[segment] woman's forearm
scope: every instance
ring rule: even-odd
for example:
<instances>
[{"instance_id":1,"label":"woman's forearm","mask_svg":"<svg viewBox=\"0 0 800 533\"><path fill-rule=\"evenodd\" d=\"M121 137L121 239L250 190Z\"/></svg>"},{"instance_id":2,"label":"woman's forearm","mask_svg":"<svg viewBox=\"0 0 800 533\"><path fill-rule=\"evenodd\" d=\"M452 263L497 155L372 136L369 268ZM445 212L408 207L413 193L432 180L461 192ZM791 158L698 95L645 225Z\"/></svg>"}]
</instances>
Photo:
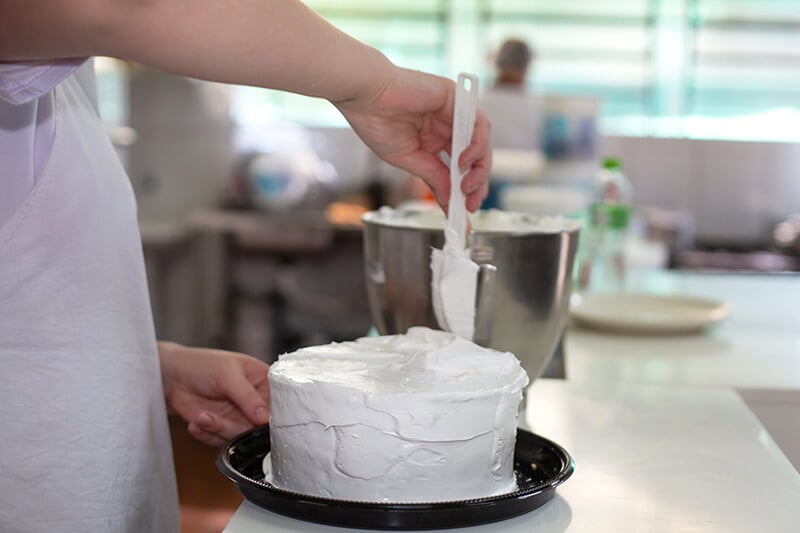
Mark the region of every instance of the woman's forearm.
<instances>
[{"instance_id":1,"label":"woman's forearm","mask_svg":"<svg viewBox=\"0 0 800 533\"><path fill-rule=\"evenodd\" d=\"M449 170L438 155L451 145L455 85L452 80L396 67L378 51L342 33L298 0L0 0L0 60L13 60L106 55L128 59L187 76L223 82L261 86L324 98L334 102L362 140L382 159L423 179L431 186L442 205L447 205L450 187ZM460 154L459 165L470 169L461 182L468 210L476 209L486 194L491 156L488 120L478 111L472 144Z\"/></svg>"},{"instance_id":2,"label":"woman's forearm","mask_svg":"<svg viewBox=\"0 0 800 533\"><path fill-rule=\"evenodd\" d=\"M378 92L391 76L393 66L380 52L344 34L298 0L0 0L0 60L10 60L107 55L128 59L173 72L201 79L274 88L327 99L338 102L354 99L369 99Z\"/></svg>"}]
</instances>

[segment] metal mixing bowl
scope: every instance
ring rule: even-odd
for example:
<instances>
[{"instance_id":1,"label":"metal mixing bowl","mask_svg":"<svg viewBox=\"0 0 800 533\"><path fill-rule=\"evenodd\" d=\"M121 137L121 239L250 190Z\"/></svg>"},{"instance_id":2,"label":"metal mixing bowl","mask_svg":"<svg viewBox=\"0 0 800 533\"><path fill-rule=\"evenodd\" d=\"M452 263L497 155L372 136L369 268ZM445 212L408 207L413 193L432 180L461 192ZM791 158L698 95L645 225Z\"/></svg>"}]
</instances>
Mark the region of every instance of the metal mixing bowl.
<instances>
[{"instance_id":1,"label":"metal mixing bowl","mask_svg":"<svg viewBox=\"0 0 800 533\"><path fill-rule=\"evenodd\" d=\"M567 322L573 266L580 230L579 222L564 219L548 220L548 229L521 231L512 228L496 231L481 230L479 222L487 213L476 213L470 245L472 259L481 266L476 303L475 342L495 349L515 353L532 382L540 376L550 361ZM415 219L430 218L430 214L419 211L393 211L389 218L383 209L363 215L366 281L371 313L380 334L404 333L411 326L439 327L431 304L431 249L443 246L443 229ZM522 213L513 215L532 223L546 220Z\"/></svg>"}]
</instances>

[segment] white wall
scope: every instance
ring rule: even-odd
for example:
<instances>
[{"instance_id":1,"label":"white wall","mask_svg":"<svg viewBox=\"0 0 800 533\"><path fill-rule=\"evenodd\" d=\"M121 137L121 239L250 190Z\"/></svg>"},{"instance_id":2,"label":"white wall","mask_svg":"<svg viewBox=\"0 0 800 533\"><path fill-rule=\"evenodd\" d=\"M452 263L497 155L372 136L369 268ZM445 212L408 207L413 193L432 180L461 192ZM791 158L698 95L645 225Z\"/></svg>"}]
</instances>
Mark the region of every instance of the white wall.
<instances>
[{"instance_id":1,"label":"white wall","mask_svg":"<svg viewBox=\"0 0 800 533\"><path fill-rule=\"evenodd\" d=\"M792 213L800 212L800 144L676 139L668 138L603 136L600 140L598 156L615 155L622 159L625 172L632 181L635 189L635 204L644 207L657 207L678 211L686 211L693 216L697 238L702 241L748 245L760 245L769 240L774 224ZM373 155L350 129L314 129L314 145L324 159L330 160L339 169L344 188L361 186L375 176L385 179L403 176L377 163Z\"/></svg>"},{"instance_id":2,"label":"white wall","mask_svg":"<svg viewBox=\"0 0 800 533\"><path fill-rule=\"evenodd\" d=\"M130 147L127 168L138 202L140 218L149 222L181 222L194 208L217 204L222 197L232 171L233 157L232 135L233 126L228 116L227 86L196 81L138 66L130 77L130 126L138 133L136 142Z\"/></svg>"},{"instance_id":3,"label":"white wall","mask_svg":"<svg viewBox=\"0 0 800 533\"><path fill-rule=\"evenodd\" d=\"M626 173L634 184L636 205L688 211L694 217L697 238L704 241L756 244L768 242L773 225L791 213L800 212L800 143L771 143L607 136L601 138L598 155L616 155L622 159ZM180 221L194 208L214 204L219 200L229 178L232 164L232 126L228 120L225 95L215 94L213 84L203 84L145 69L136 73L131 81L131 125L139 131L139 140L131 147L129 170L138 198L141 218L151 221ZM386 181L403 178L404 174L379 161L348 127L312 129L312 143L321 158L332 162L339 172L339 190L346 191L361 188L374 178Z\"/></svg>"},{"instance_id":4,"label":"white wall","mask_svg":"<svg viewBox=\"0 0 800 533\"><path fill-rule=\"evenodd\" d=\"M769 239L773 225L790 213L800 212L800 144L786 143L766 143L653 138L605 137L601 140L600 155L617 155L623 160L625 172L634 184L636 205L654 206L677 210L687 210L694 216L698 240L747 244L762 242Z\"/></svg>"},{"instance_id":5,"label":"white wall","mask_svg":"<svg viewBox=\"0 0 800 533\"><path fill-rule=\"evenodd\" d=\"M693 217L697 238L701 241L747 245L761 245L770 239L772 226L789 214L800 212L800 144L676 139L668 138L603 136L600 140L598 156L615 155L622 159L626 173L632 181L635 189L635 204L644 207L657 207L678 211L686 211ZM374 157L350 129L315 129L314 143L323 158L332 161L340 170L340 178L353 186L360 186L373 176L389 179L403 175L386 170L385 166L376 167Z\"/></svg>"}]
</instances>

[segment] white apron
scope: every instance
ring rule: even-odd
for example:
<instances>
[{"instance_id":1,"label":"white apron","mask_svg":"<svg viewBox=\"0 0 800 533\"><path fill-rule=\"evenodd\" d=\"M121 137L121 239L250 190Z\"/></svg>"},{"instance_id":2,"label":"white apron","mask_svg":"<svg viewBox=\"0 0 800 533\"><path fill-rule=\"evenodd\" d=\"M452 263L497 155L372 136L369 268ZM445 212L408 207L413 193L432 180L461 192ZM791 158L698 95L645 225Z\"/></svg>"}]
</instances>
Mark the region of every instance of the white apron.
<instances>
[{"instance_id":1,"label":"white apron","mask_svg":"<svg viewBox=\"0 0 800 533\"><path fill-rule=\"evenodd\" d=\"M5 532L174 532L178 530L177 494L163 393L132 189L97 115L92 67L90 61L42 98L54 98L55 136L51 154L35 187L15 213L0 229L0 531Z\"/></svg>"}]
</instances>

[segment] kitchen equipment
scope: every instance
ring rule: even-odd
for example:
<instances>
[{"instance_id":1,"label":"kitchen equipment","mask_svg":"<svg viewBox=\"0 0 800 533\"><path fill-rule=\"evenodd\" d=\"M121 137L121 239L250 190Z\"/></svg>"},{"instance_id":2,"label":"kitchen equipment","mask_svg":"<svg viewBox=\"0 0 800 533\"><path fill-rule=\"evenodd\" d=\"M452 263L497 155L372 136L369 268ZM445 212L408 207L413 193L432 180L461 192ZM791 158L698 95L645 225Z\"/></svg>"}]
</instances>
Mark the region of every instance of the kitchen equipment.
<instances>
[{"instance_id":1,"label":"kitchen equipment","mask_svg":"<svg viewBox=\"0 0 800 533\"><path fill-rule=\"evenodd\" d=\"M410 503L400 504L348 501L303 495L275 487L263 479L262 463L270 449L269 426L260 426L237 436L220 451L216 461L218 469L236 484L246 499L258 506L280 514L308 521L346 527L392 530L437 529L460 527L495 522L523 514L538 508L555 496L555 489L570 477L574 470L574 463L569 453L556 443L532 433L522 430L518 430L515 453L515 471L519 490L507 494L471 500L429 503Z\"/></svg>"},{"instance_id":2,"label":"kitchen equipment","mask_svg":"<svg viewBox=\"0 0 800 533\"><path fill-rule=\"evenodd\" d=\"M247 158L243 170L250 202L257 208L268 211L289 211L302 207L307 207L316 200L325 195L327 188L338 179L337 171L329 162L321 160L314 151L305 146L292 149L281 150L268 153L258 153Z\"/></svg>"},{"instance_id":3,"label":"kitchen equipment","mask_svg":"<svg viewBox=\"0 0 800 533\"><path fill-rule=\"evenodd\" d=\"M479 266L474 341L482 345L515 354L532 381L539 377L551 359L567 322L574 259L581 223L568 219L540 217L519 213L510 214L518 223L492 231L482 229L481 220L493 212L482 211L472 216L473 230L470 236L470 256ZM438 327L432 304L430 259L433 248L441 247L443 241L442 226L428 221L429 212L409 210L393 212L401 223L377 210L364 215L364 247L367 290L374 324L381 334L405 333L410 326ZM536 228L542 221L541 230L524 229L526 222Z\"/></svg>"},{"instance_id":4,"label":"kitchen equipment","mask_svg":"<svg viewBox=\"0 0 800 533\"><path fill-rule=\"evenodd\" d=\"M455 94L454 119L450 164L450 176L451 186L447 220L444 231L444 245L442 249L434 249L431 258L432 281L431 290L435 315L440 328L471 339L474 333L475 313L474 303L477 284L478 266L470 258L465 248L468 229L465 196L461 188L461 183L466 171L462 171L458 164L459 156L470 143L473 131L477 106L478 88L477 76L462 73L458 76Z\"/></svg>"},{"instance_id":5,"label":"kitchen equipment","mask_svg":"<svg viewBox=\"0 0 800 533\"><path fill-rule=\"evenodd\" d=\"M794 213L774 226L773 237L776 245L783 251L791 255L800 256L800 213Z\"/></svg>"}]
</instances>

